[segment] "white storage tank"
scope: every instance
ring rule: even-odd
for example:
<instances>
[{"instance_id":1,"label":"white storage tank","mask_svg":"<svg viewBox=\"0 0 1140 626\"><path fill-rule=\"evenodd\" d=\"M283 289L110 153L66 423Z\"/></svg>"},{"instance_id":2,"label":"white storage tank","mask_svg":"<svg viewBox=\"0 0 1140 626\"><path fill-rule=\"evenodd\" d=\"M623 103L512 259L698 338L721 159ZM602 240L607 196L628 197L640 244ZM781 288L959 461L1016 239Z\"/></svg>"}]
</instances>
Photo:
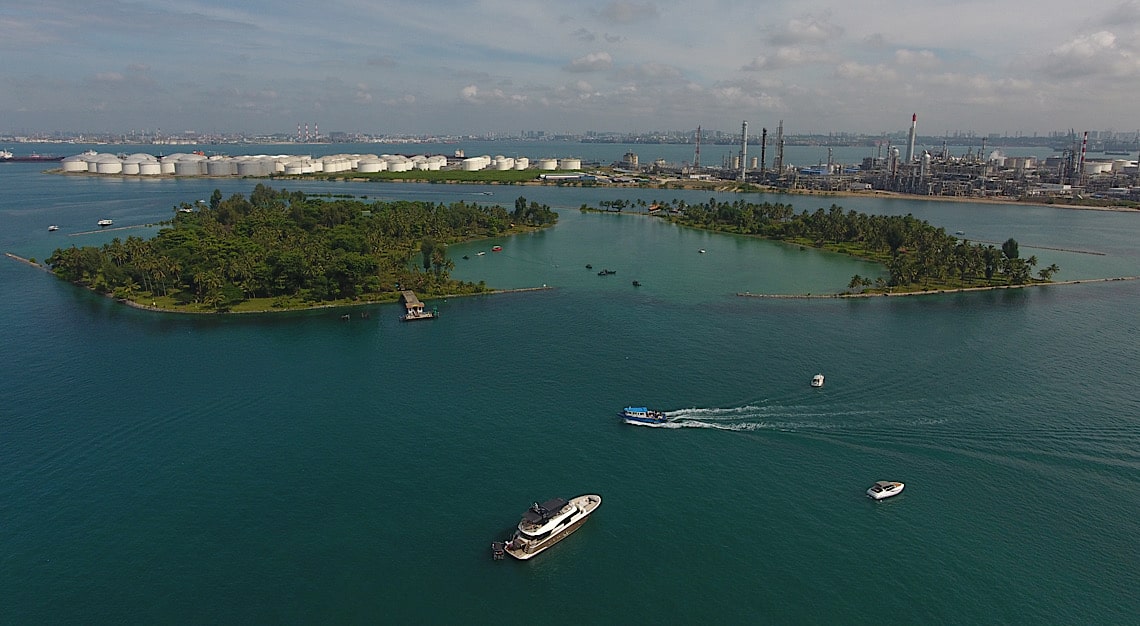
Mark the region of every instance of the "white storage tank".
<instances>
[{"instance_id":1,"label":"white storage tank","mask_svg":"<svg viewBox=\"0 0 1140 626\"><path fill-rule=\"evenodd\" d=\"M123 163L116 155L102 154L97 157L95 163L97 173L104 174L118 174L122 173L123 167Z\"/></svg>"},{"instance_id":2,"label":"white storage tank","mask_svg":"<svg viewBox=\"0 0 1140 626\"><path fill-rule=\"evenodd\" d=\"M162 165L157 161L147 161L139 163L139 170L138 174L144 176L149 176L160 175L162 172Z\"/></svg>"},{"instance_id":3,"label":"white storage tank","mask_svg":"<svg viewBox=\"0 0 1140 626\"><path fill-rule=\"evenodd\" d=\"M560 169L565 170L581 170L581 160L574 158L565 158L560 161Z\"/></svg>"},{"instance_id":4,"label":"white storage tank","mask_svg":"<svg viewBox=\"0 0 1140 626\"><path fill-rule=\"evenodd\" d=\"M483 159L480 157L471 157L463 160L462 163L462 167L464 171L478 171L484 169L485 165Z\"/></svg>"},{"instance_id":5,"label":"white storage tank","mask_svg":"<svg viewBox=\"0 0 1140 626\"><path fill-rule=\"evenodd\" d=\"M558 160L551 158L544 158L539 160L538 166L540 170L553 171L558 169Z\"/></svg>"},{"instance_id":6,"label":"white storage tank","mask_svg":"<svg viewBox=\"0 0 1140 626\"><path fill-rule=\"evenodd\" d=\"M495 169L501 171L509 170L513 168L515 163L514 158L504 157L500 157L495 163Z\"/></svg>"},{"instance_id":7,"label":"white storage tank","mask_svg":"<svg viewBox=\"0 0 1140 626\"><path fill-rule=\"evenodd\" d=\"M185 159L174 162L174 174L177 176L197 176L201 174L201 165L199 160L191 159Z\"/></svg>"},{"instance_id":8,"label":"white storage tank","mask_svg":"<svg viewBox=\"0 0 1140 626\"><path fill-rule=\"evenodd\" d=\"M69 173L84 172L88 172L88 167L85 155L75 155L64 158L61 163L62 170Z\"/></svg>"},{"instance_id":9,"label":"white storage tank","mask_svg":"<svg viewBox=\"0 0 1140 626\"><path fill-rule=\"evenodd\" d=\"M121 173L127 175L138 175L140 172L140 164L138 161L124 160L121 166Z\"/></svg>"},{"instance_id":10,"label":"white storage tank","mask_svg":"<svg viewBox=\"0 0 1140 626\"><path fill-rule=\"evenodd\" d=\"M377 158L366 158L358 161L356 171L363 173L375 173L388 170L388 162Z\"/></svg>"},{"instance_id":11,"label":"white storage tank","mask_svg":"<svg viewBox=\"0 0 1140 626\"><path fill-rule=\"evenodd\" d=\"M236 172L236 167L234 163L227 158L212 158L206 162L206 174L213 176L233 176Z\"/></svg>"},{"instance_id":12,"label":"white storage tank","mask_svg":"<svg viewBox=\"0 0 1140 626\"><path fill-rule=\"evenodd\" d=\"M515 161L515 166L514 166L516 170L526 170L529 166L529 159L526 157L518 157Z\"/></svg>"},{"instance_id":13,"label":"white storage tank","mask_svg":"<svg viewBox=\"0 0 1140 626\"><path fill-rule=\"evenodd\" d=\"M104 153L86 152L84 156L87 166L87 171L95 174L98 170L98 165L102 158L111 157L115 156Z\"/></svg>"},{"instance_id":14,"label":"white storage tank","mask_svg":"<svg viewBox=\"0 0 1140 626\"><path fill-rule=\"evenodd\" d=\"M1111 162L1089 161L1084 164L1084 175L1092 175L1110 172L1112 166Z\"/></svg>"}]
</instances>

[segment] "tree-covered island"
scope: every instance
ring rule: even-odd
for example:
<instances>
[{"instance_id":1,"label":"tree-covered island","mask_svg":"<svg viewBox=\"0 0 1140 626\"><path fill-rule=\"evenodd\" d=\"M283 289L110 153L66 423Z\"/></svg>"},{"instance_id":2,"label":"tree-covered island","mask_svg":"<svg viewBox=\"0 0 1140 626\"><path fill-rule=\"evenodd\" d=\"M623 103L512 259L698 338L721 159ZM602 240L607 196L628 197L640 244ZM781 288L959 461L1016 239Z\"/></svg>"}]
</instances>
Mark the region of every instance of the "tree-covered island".
<instances>
[{"instance_id":1,"label":"tree-covered island","mask_svg":"<svg viewBox=\"0 0 1140 626\"><path fill-rule=\"evenodd\" d=\"M756 236L802 246L829 250L880 263L886 267L889 276L875 279L854 275L848 285L849 290L859 292L902 292L994 287L1048 282L1060 270L1054 263L1031 274L1038 261L1035 256L1023 258L1014 239L1008 239L1000 248L961 239L910 215L900 216L867 215L832 204L830 208L796 214L792 205L779 203L719 202L713 197L708 203L652 202L651 213L678 224L708 230ZM608 212L630 206L628 201L618 200L600 203Z\"/></svg>"},{"instance_id":2,"label":"tree-covered island","mask_svg":"<svg viewBox=\"0 0 1140 626\"><path fill-rule=\"evenodd\" d=\"M103 245L57 249L46 262L58 277L122 300L166 309L200 312L285 309L397 299L400 289L410 289L425 297L490 291L482 281L477 284L452 280L448 273L455 265L447 255L448 244L524 232L555 224L558 216L549 207L518 197L511 212L502 206L460 202L445 205L419 201L367 202L351 198L316 198L297 191L275 190L260 183L247 198L238 193L226 199L216 189L207 205L181 204L172 222L148 240L133 236Z\"/></svg>"}]
</instances>

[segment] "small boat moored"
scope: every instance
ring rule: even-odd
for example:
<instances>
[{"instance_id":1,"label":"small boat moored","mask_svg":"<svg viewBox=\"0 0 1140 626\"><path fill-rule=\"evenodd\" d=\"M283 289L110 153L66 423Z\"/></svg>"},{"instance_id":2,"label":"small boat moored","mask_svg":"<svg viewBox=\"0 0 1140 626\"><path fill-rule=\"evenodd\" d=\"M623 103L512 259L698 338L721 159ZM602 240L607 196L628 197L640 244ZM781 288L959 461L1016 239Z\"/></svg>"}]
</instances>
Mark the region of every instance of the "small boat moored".
<instances>
[{"instance_id":1,"label":"small boat moored","mask_svg":"<svg viewBox=\"0 0 1140 626\"><path fill-rule=\"evenodd\" d=\"M638 424L660 424L665 423L668 419L663 411L657 411L651 410L646 407L625 407L618 415L624 419L626 423L637 425Z\"/></svg>"},{"instance_id":2,"label":"small boat moored","mask_svg":"<svg viewBox=\"0 0 1140 626\"><path fill-rule=\"evenodd\" d=\"M878 481L865 491L869 497L876 500L881 500L898 494L902 492L904 488L904 483L895 481Z\"/></svg>"},{"instance_id":3,"label":"small boat moored","mask_svg":"<svg viewBox=\"0 0 1140 626\"><path fill-rule=\"evenodd\" d=\"M492 253L493 252L501 252L503 248L501 247L503 246L496 245L491 248Z\"/></svg>"},{"instance_id":4,"label":"small boat moored","mask_svg":"<svg viewBox=\"0 0 1140 626\"><path fill-rule=\"evenodd\" d=\"M501 547L502 551L520 560L530 559L558 542L579 528L600 505L601 495L589 494L576 497L568 501L563 498L555 498L540 504L536 502L524 514L510 540ZM498 559L497 545L492 543L492 557Z\"/></svg>"},{"instance_id":5,"label":"small boat moored","mask_svg":"<svg viewBox=\"0 0 1140 626\"><path fill-rule=\"evenodd\" d=\"M810 383L812 387L818 388L824 386L824 375L820 373L813 376Z\"/></svg>"},{"instance_id":6,"label":"small boat moored","mask_svg":"<svg viewBox=\"0 0 1140 626\"><path fill-rule=\"evenodd\" d=\"M109 219L102 219L97 222L97 226L104 227L110 226L113 224L113 220Z\"/></svg>"},{"instance_id":7,"label":"small boat moored","mask_svg":"<svg viewBox=\"0 0 1140 626\"><path fill-rule=\"evenodd\" d=\"M58 231L60 226L56 225L49 225L47 229L50 232Z\"/></svg>"}]
</instances>

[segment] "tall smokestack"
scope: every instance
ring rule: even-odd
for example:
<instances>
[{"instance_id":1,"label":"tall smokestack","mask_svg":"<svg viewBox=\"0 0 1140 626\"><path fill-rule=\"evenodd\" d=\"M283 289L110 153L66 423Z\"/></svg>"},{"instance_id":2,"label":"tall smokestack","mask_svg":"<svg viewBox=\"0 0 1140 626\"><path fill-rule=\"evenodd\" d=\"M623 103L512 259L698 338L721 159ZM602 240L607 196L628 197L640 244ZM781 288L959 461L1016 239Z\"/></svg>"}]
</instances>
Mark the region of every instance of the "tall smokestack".
<instances>
[{"instance_id":1,"label":"tall smokestack","mask_svg":"<svg viewBox=\"0 0 1140 626\"><path fill-rule=\"evenodd\" d=\"M1082 186L1084 183L1084 178L1085 162L1088 138L1088 131L1084 131L1083 136L1078 167L1077 178Z\"/></svg>"},{"instance_id":2,"label":"tall smokestack","mask_svg":"<svg viewBox=\"0 0 1140 626\"><path fill-rule=\"evenodd\" d=\"M766 127L762 127L761 150L760 171L762 178L766 172L766 153L767 131Z\"/></svg>"},{"instance_id":3,"label":"tall smokestack","mask_svg":"<svg viewBox=\"0 0 1140 626\"><path fill-rule=\"evenodd\" d=\"M700 157L701 135L701 126L699 125L697 129L696 138L696 147L694 161L694 170L700 170Z\"/></svg>"},{"instance_id":4,"label":"tall smokestack","mask_svg":"<svg viewBox=\"0 0 1140 626\"><path fill-rule=\"evenodd\" d=\"M742 138L740 158L741 163L740 180L742 181L746 180L747 162L746 164L747 150L747 128L748 124L747 121L743 121L742 126Z\"/></svg>"},{"instance_id":5,"label":"tall smokestack","mask_svg":"<svg viewBox=\"0 0 1140 626\"><path fill-rule=\"evenodd\" d=\"M906 156L906 162L909 163L913 162L914 158L914 153L917 116L915 112L912 116L912 125L909 132L908 145Z\"/></svg>"}]
</instances>

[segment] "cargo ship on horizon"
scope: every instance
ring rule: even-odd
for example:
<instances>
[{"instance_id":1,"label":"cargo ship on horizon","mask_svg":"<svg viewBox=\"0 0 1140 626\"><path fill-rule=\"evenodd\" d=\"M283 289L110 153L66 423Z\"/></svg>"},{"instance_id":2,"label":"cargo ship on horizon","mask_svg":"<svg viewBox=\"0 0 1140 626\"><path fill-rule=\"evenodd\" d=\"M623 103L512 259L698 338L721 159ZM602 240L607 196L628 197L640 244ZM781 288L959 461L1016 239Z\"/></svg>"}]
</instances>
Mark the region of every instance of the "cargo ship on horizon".
<instances>
[{"instance_id":1,"label":"cargo ship on horizon","mask_svg":"<svg viewBox=\"0 0 1140 626\"><path fill-rule=\"evenodd\" d=\"M62 161L63 156L45 155L35 153L24 156L15 156L12 152L5 150L0 150L0 162L57 162Z\"/></svg>"}]
</instances>

